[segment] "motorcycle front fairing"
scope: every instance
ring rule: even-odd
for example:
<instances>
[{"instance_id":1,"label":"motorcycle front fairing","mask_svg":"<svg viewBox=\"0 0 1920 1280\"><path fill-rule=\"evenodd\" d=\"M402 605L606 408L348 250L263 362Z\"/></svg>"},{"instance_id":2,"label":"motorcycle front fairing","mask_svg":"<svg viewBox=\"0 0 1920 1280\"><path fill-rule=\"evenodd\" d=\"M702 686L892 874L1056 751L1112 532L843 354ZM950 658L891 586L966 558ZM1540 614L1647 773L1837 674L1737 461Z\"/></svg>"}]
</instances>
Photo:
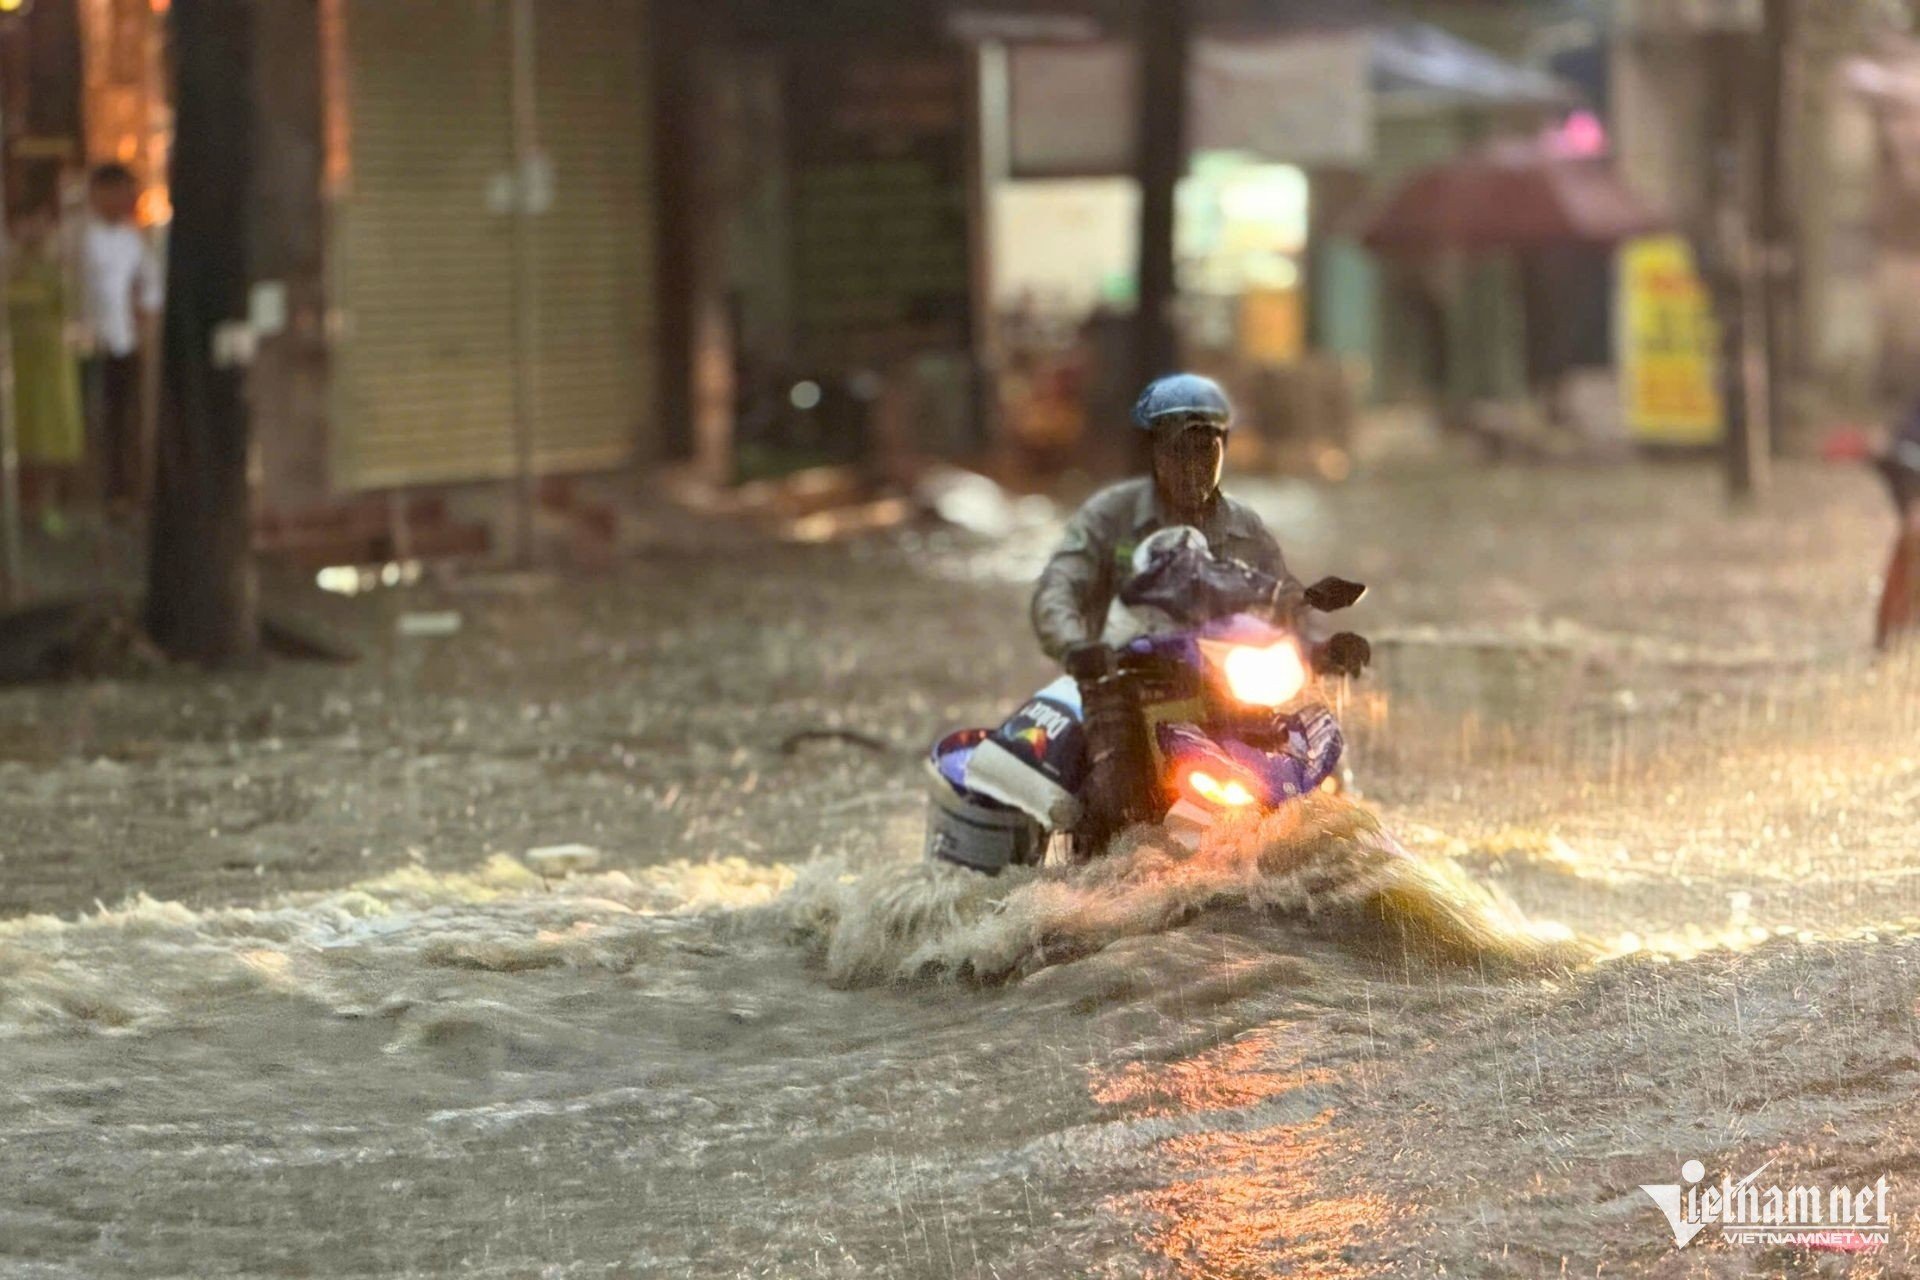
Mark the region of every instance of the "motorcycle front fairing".
<instances>
[{"instance_id":1,"label":"motorcycle front fairing","mask_svg":"<svg viewBox=\"0 0 1920 1280\"><path fill-rule=\"evenodd\" d=\"M1289 630L1255 615L1235 614L1189 632L1138 639L1128 647L1128 653L1177 663L1200 674L1201 704L1186 716L1158 715L1148 707L1162 773L1175 797L1199 798L1216 808L1275 807L1317 788L1337 771L1345 741L1329 708L1304 696L1308 678L1299 640ZM1275 705L1249 705L1230 688L1225 667L1236 649L1265 655L1290 645L1298 664L1295 687L1274 687Z\"/></svg>"}]
</instances>

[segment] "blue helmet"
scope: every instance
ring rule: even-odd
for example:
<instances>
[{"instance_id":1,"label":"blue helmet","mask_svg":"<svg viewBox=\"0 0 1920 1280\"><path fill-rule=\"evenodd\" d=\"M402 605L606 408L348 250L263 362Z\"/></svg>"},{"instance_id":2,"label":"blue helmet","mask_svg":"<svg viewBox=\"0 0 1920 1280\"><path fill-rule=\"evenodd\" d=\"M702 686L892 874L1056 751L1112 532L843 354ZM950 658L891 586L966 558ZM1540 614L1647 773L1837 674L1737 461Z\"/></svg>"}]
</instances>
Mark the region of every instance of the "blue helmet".
<instances>
[{"instance_id":1,"label":"blue helmet","mask_svg":"<svg viewBox=\"0 0 1920 1280\"><path fill-rule=\"evenodd\" d=\"M1142 430L1151 430L1156 419L1173 414L1195 414L1218 423L1224 430L1233 415L1231 405L1223 389L1211 379L1191 373L1179 373L1156 379L1145 388L1136 402L1133 412L1134 423Z\"/></svg>"}]
</instances>

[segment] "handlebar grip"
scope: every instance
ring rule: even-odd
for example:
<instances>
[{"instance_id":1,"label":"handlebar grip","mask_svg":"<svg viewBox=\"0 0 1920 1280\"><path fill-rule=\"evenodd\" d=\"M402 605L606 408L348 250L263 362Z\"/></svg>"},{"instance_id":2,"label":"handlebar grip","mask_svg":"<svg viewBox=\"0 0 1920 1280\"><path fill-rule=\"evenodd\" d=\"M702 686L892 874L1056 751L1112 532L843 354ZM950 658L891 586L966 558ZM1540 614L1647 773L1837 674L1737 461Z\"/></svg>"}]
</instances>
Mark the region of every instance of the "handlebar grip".
<instances>
[{"instance_id":1,"label":"handlebar grip","mask_svg":"<svg viewBox=\"0 0 1920 1280\"><path fill-rule=\"evenodd\" d=\"M1115 666L1115 655L1110 645L1096 641L1073 645L1063 656L1063 665L1067 673L1077 682L1084 683L1105 678L1113 673Z\"/></svg>"}]
</instances>

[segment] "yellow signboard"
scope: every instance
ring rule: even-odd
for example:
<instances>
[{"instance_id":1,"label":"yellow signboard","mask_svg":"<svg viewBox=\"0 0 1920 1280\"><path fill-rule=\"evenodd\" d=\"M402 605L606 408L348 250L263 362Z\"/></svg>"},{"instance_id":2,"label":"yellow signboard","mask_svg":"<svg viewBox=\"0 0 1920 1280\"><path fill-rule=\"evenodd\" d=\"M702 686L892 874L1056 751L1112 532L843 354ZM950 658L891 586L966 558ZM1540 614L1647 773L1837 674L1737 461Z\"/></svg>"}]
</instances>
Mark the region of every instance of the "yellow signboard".
<instances>
[{"instance_id":1,"label":"yellow signboard","mask_svg":"<svg viewBox=\"0 0 1920 1280\"><path fill-rule=\"evenodd\" d=\"M1651 444L1709 445L1721 439L1723 420L1718 374L1718 333L1708 293L1695 268L1692 254L1684 238L1669 235L1632 240L1619 254L1620 371L1626 428L1634 438Z\"/></svg>"},{"instance_id":2,"label":"yellow signboard","mask_svg":"<svg viewBox=\"0 0 1920 1280\"><path fill-rule=\"evenodd\" d=\"M1303 346L1304 328L1300 295L1297 289L1247 288L1239 298L1238 336L1241 355L1254 362L1271 365L1292 363L1300 358Z\"/></svg>"}]
</instances>

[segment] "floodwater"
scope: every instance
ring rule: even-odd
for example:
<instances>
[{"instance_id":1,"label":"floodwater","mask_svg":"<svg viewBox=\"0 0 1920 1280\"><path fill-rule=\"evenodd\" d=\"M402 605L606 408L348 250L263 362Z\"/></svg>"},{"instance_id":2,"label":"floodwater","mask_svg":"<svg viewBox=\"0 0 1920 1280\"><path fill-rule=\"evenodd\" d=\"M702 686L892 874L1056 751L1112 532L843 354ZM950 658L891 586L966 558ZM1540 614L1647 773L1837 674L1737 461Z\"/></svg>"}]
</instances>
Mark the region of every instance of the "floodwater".
<instances>
[{"instance_id":1,"label":"floodwater","mask_svg":"<svg viewBox=\"0 0 1920 1280\"><path fill-rule=\"evenodd\" d=\"M178 674L0 693L0 1266L4 1276L1408 1276L1913 1274L1920 1175L1920 670L1863 652L1889 518L1869 476L1793 468L1767 511L1728 516L1705 469L1380 474L1334 490L1249 482L1303 576L1339 571L1375 586L1352 621L1377 639L1378 670L1343 699L1362 794L1228 833L1189 858L1146 833L1105 863L985 880L919 865L919 746L949 724L990 719L1047 673L1024 634L1023 589L1049 530L986 546L943 535L810 549L675 548L602 579L473 578L342 601L334 620L368 638L366 663L209 679ZM1680 1252L1639 1183L1671 1182L1690 1157L1719 1174L1859 1186L1888 1174L1896 1227L1887 1250L1857 1257L1700 1240ZM527 850L575 841L602 851L597 868L542 876ZM458 610L458 636L399 637L398 614Z\"/></svg>"}]
</instances>

